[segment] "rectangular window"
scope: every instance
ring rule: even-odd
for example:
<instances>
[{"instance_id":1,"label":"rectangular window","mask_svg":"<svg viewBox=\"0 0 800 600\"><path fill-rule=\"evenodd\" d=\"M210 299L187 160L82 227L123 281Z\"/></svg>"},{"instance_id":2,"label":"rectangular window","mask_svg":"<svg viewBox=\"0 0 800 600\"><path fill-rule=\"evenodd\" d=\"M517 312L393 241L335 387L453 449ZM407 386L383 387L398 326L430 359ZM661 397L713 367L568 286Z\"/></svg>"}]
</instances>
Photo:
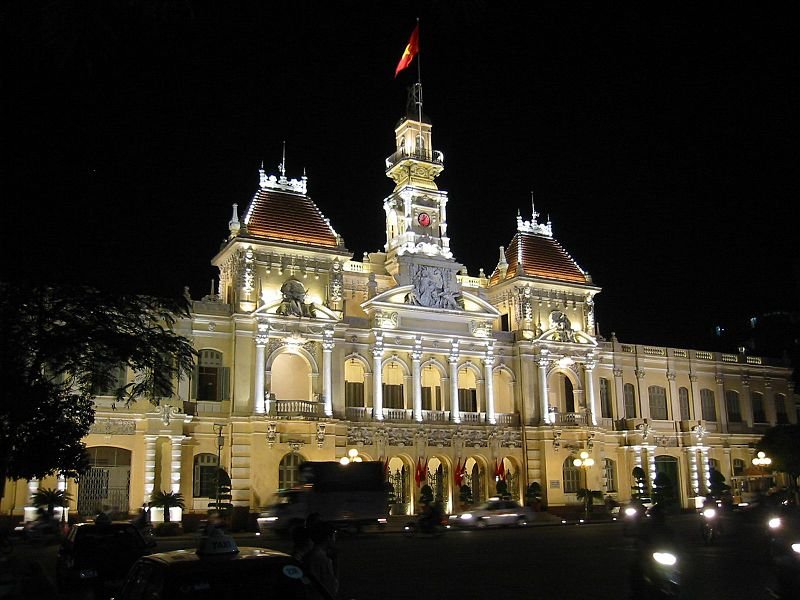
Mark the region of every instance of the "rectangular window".
<instances>
[{"instance_id":1,"label":"rectangular window","mask_svg":"<svg viewBox=\"0 0 800 600\"><path fill-rule=\"evenodd\" d=\"M422 387L421 390L422 410L435 410L433 407L433 388L427 387Z\"/></svg>"},{"instance_id":2,"label":"rectangular window","mask_svg":"<svg viewBox=\"0 0 800 600\"><path fill-rule=\"evenodd\" d=\"M609 380L605 378L600 378L599 381L600 406L601 410L601 416L604 418L612 418L613 414L612 409L612 400Z\"/></svg>"},{"instance_id":3,"label":"rectangular window","mask_svg":"<svg viewBox=\"0 0 800 600\"><path fill-rule=\"evenodd\" d=\"M458 394L459 410L463 412L477 412L477 390L473 389L459 389Z\"/></svg>"},{"instance_id":4,"label":"rectangular window","mask_svg":"<svg viewBox=\"0 0 800 600\"><path fill-rule=\"evenodd\" d=\"M689 390L685 387L681 387L679 390L679 394L680 416L682 420L691 420L691 415L689 397Z\"/></svg>"},{"instance_id":5,"label":"rectangular window","mask_svg":"<svg viewBox=\"0 0 800 600\"><path fill-rule=\"evenodd\" d=\"M201 401L219 401L218 392L219 367L206 367L202 366L198 368L198 378L197 399Z\"/></svg>"},{"instance_id":6,"label":"rectangular window","mask_svg":"<svg viewBox=\"0 0 800 600\"><path fill-rule=\"evenodd\" d=\"M400 409L404 408L403 385L401 384L383 384L383 404L384 408Z\"/></svg>"},{"instance_id":7,"label":"rectangular window","mask_svg":"<svg viewBox=\"0 0 800 600\"><path fill-rule=\"evenodd\" d=\"M615 468L615 464L613 460L609 459L604 459L604 476L606 483L606 492L617 492L617 486Z\"/></svg>"},{"instance_id":8,"label":"rectangular window","mask_svg":"<svg viewBox=\"0 0 800 600\"><path fill-rule=\"evenodd\" d=\"M786 411L786 405L785 396L782 394L775 394L775 402L776 416L777 424L789 424L787 409Z\"/></svg>"},{"instance_id":9,"label":"rectangular window","mask_svg":"<svg viewBox=\"0 0 800 600\"><path fill-rule=\"evenodd\" d=\"M716 421L717 419L715 403L715 396L713 390L709 389L700 389L702 419L709 421Z\"/></svg>"},{"instance_id":10,"label":"rectangular window","mask_svg":"<svg viewBox=\"0 0 800 600\"><path fill-rule=\"evenodd\" d=\"M624 396L625 414L625 418L636 418L636 403L635 390L633 385L629 383L624 385Z\"/></svg>"},{"instance_id":11,"label":"rectangular window","mask_svg":"<svg viewBox=\"0 0 800 600\"><path fill-rule=\"evenodd\" d=\"M726 408L728 415L729 422L742 422L740 407L739 396L738 392L729 389L726 393Z\"/></svg>"},{"instance_id":12,"label":"rectangular window","mask_svg":"<svg viewBox=\"0 0 800 600\"><path fill-rule=\"evenodd\" d=\"M764 409L763 394L759 392L753 392L751 398L752 403L753 419L755 423L766 423L767 421L765 411Z\"/></svg>"},{"instance_id":13,"label":"rectangular window","mask_svg":"<svg viewBox=\"0 0 800 600\"><path fill-rule=\"evenodd\" d=\"M648 390L650 413L651 418L657 420L667 420L668 416L666 394L666 388L659 386L649 386Z\"/></svg>"},{"instance_id":14,"label":"rectangular window","mask_svg":"<svg viewBox=\"0 0 800 600\"><path fill-rule=\"evenodd\" d=\"M345 407L364 407L364 382L353 382L345 381Z\"/></svg>"}]
</instances>

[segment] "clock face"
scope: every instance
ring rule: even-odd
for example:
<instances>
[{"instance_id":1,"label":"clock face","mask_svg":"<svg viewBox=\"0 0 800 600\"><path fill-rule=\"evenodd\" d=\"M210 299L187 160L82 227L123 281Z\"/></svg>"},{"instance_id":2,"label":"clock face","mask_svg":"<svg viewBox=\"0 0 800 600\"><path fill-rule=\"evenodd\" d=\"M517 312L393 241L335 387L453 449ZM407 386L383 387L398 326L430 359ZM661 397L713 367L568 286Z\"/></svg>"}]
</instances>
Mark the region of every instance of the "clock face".
<instances>
[{"instance_id":1,"label":"clock face","mask_svg":"<svg viewBox=\"0 0 800 600\"><path fill-rule=\"evenodd\" d=\"M420 212L417 218L418 222L421 226L426 227L430 225L431 221L431 220L430 216L426 213L422 212L421 214Z\"/></svg>"}]
</instances>

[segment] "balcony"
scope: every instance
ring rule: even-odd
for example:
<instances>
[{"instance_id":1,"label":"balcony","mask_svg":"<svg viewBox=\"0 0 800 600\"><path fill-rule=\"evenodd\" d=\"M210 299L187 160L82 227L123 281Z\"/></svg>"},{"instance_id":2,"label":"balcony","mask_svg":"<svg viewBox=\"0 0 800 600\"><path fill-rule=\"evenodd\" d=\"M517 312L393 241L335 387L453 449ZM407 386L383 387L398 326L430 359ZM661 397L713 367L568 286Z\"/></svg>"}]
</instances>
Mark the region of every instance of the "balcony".
<instances>
[{"instance_id":1,"label":"balcony","mask_svg":"<svg viewBox=\"0 0 800 600\"><path fill-rule=\"evenodd\" d=\"M415 423L412 409L383 408L384 421ZM345 415L348 420L361 422L374 421L372 414L374 409L367 407L347 407ZM439 423L443 424L452 423L450 411L422 410L422 422L429 423ZM461 423L466 424L487 424L486 412L478 412L460 411ZM496 413L496 425L502 426L519 427L519 421L517 413Z\"/></svg>"},{"instance_id":2,"label":"balcony","mask_svg":"<svg viewBox=\"0 0 800 600\"><path fill-rule=\"evenodd\" d=\"M309 419L317 419L324 416L324 402L305 400L273 400L270 404L269 416L276 418L288 419L292 418Z\"/></svg>"},{"instance_id":3,"label":"balcony","mask_svg":"<svg viewBox=\"0 0 800 600\"><path fill-rule=\"evenodd\" d=\"M556 413L551 413L553 418L553 424L557 426L573 427L582 426L590 425L587 412L554 412Z\"/></svg>"},{"instance_id":4,"label":"balcony","mask_svg":"<svg viewBox=\"0 0 800 600\"><path fill-rule=\"evenodd\" d=\"M443 155L440 151L424 149L419 150L415 149L407 149L404 147L394 153L386 159L386 170L390 169L403 160L408 159L412 159L429 162L434 164L443 165Z\"/></svg>"}]
</instances>

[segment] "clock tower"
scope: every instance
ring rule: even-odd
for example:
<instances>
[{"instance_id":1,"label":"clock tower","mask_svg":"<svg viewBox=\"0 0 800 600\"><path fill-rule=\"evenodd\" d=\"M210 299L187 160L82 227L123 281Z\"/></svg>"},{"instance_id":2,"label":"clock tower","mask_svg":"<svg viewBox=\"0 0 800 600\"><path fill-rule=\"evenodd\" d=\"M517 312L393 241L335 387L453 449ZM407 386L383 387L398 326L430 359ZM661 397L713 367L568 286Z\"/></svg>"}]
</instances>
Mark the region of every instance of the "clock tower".
<instances>
[{"instance_id":1,"label":"clock tower","mask_svg":"<svg viewBox=\"0 0 800 600\"><path fill-rule=\"evenodd\" d=\"M419 284L422 277L435 276L450 296L460 296L456 275L463 266L456 262L451 251L447 234L447 192L439 190L434 180L443 170L444 158L442 152L433 149L430 122L422 113L422 84L418 83L411 89L406 114L395 127L395 152L386 159L386 174L395 184L393 191L384 201L383 205L386 216L386 270L396 278L398 285ZM422 305L440 309L446 306L421 300ZM450 301L449 307L456 306Z\"/></svg>"}]
</instances>

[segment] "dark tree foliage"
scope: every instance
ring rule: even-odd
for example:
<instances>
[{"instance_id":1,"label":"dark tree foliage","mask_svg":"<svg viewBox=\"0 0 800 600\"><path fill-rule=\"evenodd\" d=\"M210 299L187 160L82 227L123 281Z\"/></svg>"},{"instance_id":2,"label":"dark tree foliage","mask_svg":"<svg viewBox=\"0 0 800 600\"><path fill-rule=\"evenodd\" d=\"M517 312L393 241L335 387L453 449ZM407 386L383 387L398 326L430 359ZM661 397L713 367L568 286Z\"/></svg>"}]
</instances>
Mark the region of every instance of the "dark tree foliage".
<instances>
[{"instance_id":1,"label":"dark tree foliage","mask_svg":"<svg viewBox=\"0 0 800 600\"><path fill-rule=\"evenodd\" d=\"M94 418L92 389L112 387L116 380L113 365L125 365L136 373L134 381L117 390L117 401L127 404L139 398L146 398L157 406L159 398L171 396L179 376L188 376L192 370L196 354L189 341L172 330L178 318L190 315L187 299L167 300L152 297L108 294L92 288L77 286L50 287L0 282L0 405L0 487L7 476L12 479L42 477L60 471L72 477L85 469L85 446L80 440L88 434Z\"/></svg>"},{"instance_id":2,"label":"dark tree foliage","mask_svg":"<svg viewBox=\"0 0 800 600\"><path fill-rule=\"evenodd\" d=\"M765 452L772 460L772 468L777 471L790 474L790 482L795 492L797 488L797 480L800 475L800 424L791 424L789 425L778 425L767 430L757 445L757 449Z\"/></svg>"},{"instance_id":3,"label":"dark tree foliage","mask_svg":"<svg viewBox=\"0 0 800 600\"><path fill-rule=\"evenodd\" d=\"M730 486L725 482L725 478L720 471L711 468L709 472L709 485L710 487L709 492L713 497L718 499L722 497L726 492L730 490Z\"/></svg>"}]
</instances>

